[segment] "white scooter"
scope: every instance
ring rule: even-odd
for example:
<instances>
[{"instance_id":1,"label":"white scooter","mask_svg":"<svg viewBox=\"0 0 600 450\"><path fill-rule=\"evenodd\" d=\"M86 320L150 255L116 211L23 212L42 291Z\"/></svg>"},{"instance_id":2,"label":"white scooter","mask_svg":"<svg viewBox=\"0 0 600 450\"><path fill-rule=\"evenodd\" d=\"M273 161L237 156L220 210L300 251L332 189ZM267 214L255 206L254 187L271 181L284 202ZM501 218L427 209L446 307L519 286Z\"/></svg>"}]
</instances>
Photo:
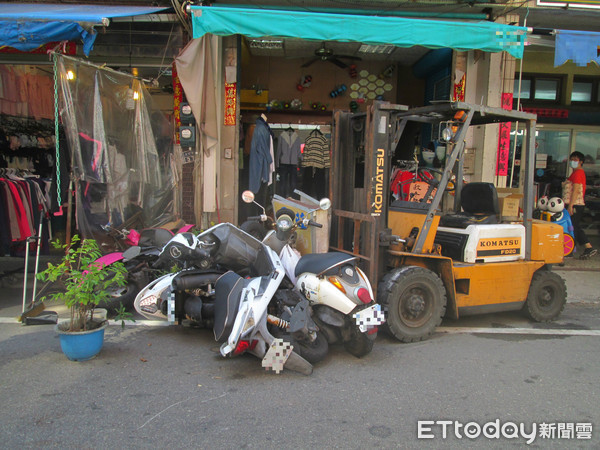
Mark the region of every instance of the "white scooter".
<instances>
[{"instance_id":1,"label":"white scooter","mask_svg":"<svg viewBox=\"0 0 600 450\"><path fill-rule=\"evenodd\" d=\"M310 308L309 313L321 332L326 338L328 344L342 343L348 352L359 358L371 352L377 334L378 326L385 322L384 314L380 305L373 300L373 292L369 281L363 271L357 266L358 258L341 252L316 253L300 256L292 248L291 244L294 240L294 232L298 226L323 226L307 218L292 220L293 213L291 210L284 208L277 212L273 230L269 231L262 242L278 253L292 285L291 289L280 288L276 294L279 299L276 305L292 304L298 301L293 297L306 299ZM254 218L264 222L269 221L262 206L254 201L254 194L250 191L245 191L242 195L243 202L254 203L262 208L263 214ZM327 198L320 201L320 209L328 209L331 203ZM282 311L277 311L280 316Z\"/></svg>"}]
</instances>

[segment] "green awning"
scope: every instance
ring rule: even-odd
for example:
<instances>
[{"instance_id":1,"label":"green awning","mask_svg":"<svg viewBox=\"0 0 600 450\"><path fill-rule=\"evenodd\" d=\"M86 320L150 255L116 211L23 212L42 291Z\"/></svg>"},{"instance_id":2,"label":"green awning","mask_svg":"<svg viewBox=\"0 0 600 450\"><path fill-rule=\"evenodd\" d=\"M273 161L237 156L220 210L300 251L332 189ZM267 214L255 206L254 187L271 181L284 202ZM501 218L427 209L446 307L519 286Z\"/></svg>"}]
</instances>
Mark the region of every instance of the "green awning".
<instances>
[{"instance_id":1,"label":"green awning","mask_svg":"<svg viewBox=\"0 0 600 450\"><path fill-rule=\"evenodd\" d=\"M375 16L297 11L203 6L192 6L192 21L194 39L209 33L221 36L240 34L249 37L258 38L262 37L295 38L323 41L358 42L375 45L389 44L401 47L423 46L429 48L449 48L464 51L476 49L491 52L505 51L517 58L522 58L523 54L527 28L482 21L478 22L464 22L384 16Z\"/></svg>"}]
</instances>

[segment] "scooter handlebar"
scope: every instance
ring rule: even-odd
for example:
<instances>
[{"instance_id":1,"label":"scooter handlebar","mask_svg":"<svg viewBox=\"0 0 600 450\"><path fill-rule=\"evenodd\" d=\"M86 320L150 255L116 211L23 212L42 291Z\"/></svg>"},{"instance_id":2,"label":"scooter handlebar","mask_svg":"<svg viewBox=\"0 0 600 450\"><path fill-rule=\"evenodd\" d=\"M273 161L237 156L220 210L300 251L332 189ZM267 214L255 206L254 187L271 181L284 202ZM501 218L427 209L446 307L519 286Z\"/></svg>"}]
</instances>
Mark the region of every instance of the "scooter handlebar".
<instances>
[{"instance_id":1,"label":"scooter handlebar","mask_svg":"<svg viewBox=\"0 0 600 450\"><path fill-rule=\"evenodd\" d=\"M305 219L304 221L304 225L307 226L313 226L318 228L322 228L323 226L323 225L314 221L310 219Z\"/></svg>"}]
</instances>

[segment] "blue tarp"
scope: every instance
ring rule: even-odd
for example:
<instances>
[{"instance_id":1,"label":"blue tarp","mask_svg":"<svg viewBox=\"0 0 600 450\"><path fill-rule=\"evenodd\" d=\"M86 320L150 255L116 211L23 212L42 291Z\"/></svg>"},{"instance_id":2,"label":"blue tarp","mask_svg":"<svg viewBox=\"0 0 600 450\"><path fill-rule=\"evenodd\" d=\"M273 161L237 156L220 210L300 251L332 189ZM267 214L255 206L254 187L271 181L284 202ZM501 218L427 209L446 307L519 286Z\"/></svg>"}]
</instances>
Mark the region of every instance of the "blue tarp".
<instances>
[{"instance_id":1,"label":"blue tarp","mask_svg":"<svg viewBox=\"0 0 600 450\"><path fill-rule=\"evenodd\" d=\"M73 41L82 41L84 54L88 55L92 48L96 37L92 25L102 24L104 19L150 14L166 9L154 7L115 6L99 5L71 5L34 3L0 3L0 46L8 46L21 51L30 51L46 43L66 40Z\"/></svg>"},{"instance_id":2,"label":"blue tarp","mask_svg":"<svg viewBox=\"0 0 600 450\"><path fill-rule=\"evenodd\" d=\"M600 65L600 57L599 53L600 45L600 33L595 32L564 30L556 30L555 47L555 54L554 67L560 66L570 59L578 66L587 66L588 63L593 61Z\"/></svg>"},{"instance_id":3,"label":"blue tarp","mask_svg":"<svg viewBox=\"0 0 600 450\"><path fill-rule=\"evenodd\" d=\"M208 33L222 36L240 34L249 37L286 37L322 41L358 42L374 45L389 44L401 47L423 46L429 48L450 48L462 51L476 49L492 52L506 51L517 58L522 58L527 28L487 22L463 22L384 16L373 16L297 11L242 8L192 6L192 19L194 39Z\"/></svg>"}]
</instances>

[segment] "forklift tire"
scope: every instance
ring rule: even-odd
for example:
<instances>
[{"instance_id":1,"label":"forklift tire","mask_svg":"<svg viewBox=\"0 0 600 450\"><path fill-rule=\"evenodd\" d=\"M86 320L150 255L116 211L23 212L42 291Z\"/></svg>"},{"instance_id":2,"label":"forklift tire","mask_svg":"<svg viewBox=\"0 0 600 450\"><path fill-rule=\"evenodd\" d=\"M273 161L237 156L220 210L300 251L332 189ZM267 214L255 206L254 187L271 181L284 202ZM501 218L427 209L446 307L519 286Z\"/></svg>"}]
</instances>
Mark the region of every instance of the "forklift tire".
<instances>
[{"instance_id":1,"label":"forklift tire","mask_svg":"<svg viewBox=\"0 0 600 450\"><path fill-rule=\"evenodd\" d=\"M446 293L445 288L441 280L435 273L428 269L416 266L408 266L395 269L384 276L379 289L380 295L380 303L387 308L386 328L399 340L406 343L420 341L429 337L441 322L446 310Z\"/></svg>"},{"instance_id":2,"label":"forklift tire","mask_svg":"<svg viewBox=\"0 0 600 450\"><path fill-rule=\"evenodd\" d=\"M526 315L531 319L538 322L549 322L556 318L563 310L566 302L566 286L564 280L556 273L546 270L539 270L533 275L526 302L523 309Z\"/></svg>"}]
</instances>

